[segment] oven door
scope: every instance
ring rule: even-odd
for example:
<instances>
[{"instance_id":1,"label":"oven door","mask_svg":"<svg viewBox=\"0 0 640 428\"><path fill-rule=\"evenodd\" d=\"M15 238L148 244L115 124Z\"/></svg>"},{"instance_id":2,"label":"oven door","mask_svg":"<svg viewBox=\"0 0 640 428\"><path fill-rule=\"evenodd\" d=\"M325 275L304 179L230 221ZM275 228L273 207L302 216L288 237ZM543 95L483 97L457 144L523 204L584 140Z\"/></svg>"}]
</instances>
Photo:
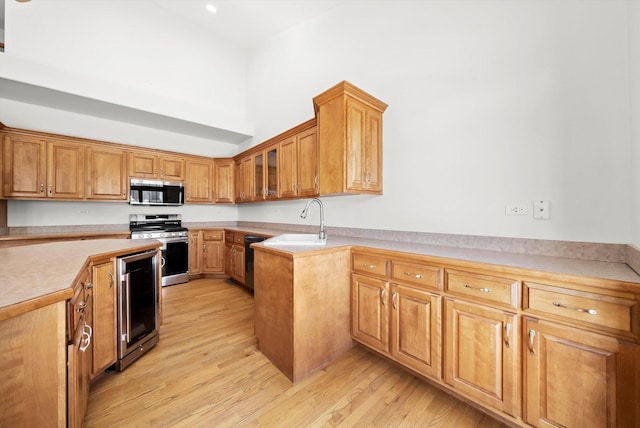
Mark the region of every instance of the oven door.
<instances>
[{"instance_id":1,"label":"oven door","mask_svg":"<svg viewBox=\"0 0 640 428\"><path fill-rule=\"evenodd\" d=\"M179 238L163 238L158 240L163 244L161 248L162 256L162 286L172 285L187 282L188 280L188 237L181 237Z\"/></svg>"}]
</instances>

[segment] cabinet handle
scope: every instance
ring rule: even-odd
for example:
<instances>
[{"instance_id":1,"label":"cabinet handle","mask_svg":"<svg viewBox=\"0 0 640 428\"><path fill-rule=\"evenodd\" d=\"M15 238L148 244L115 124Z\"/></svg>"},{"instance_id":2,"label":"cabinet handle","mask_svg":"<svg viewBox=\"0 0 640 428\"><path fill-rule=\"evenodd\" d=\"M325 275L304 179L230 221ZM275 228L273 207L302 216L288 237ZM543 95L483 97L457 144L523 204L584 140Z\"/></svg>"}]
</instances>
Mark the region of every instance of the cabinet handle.
<instances>
[{"instance_id":1,"label":"cabinet handle","mask_svg":"<svg viewBox=\"0 0 640 428\"><path fill-rule=\"evenodd\" d=\"M85 339L85 344L84 346L80 346L80 351L85 352L88 348L90 346L92 334L92 329L90 325L85 323L83 327L83 332L82 334ZM90 332L88 332L84 329L88 328Z\"/></svg>"},{"instance_id":2,"label":"cabinet handle","mask_svg":"<svg viewBox=\"0 0 640 428\"><path fill-rule=\"evenodd\" d=\"M49 184L48 189L49 194L51 195L52 193L52 186L53 185Z\"/></svg>"},{"instance_id":3,"label":"cabinet handle","mask_svg":"<svg viewBox=\"0 0 640 428\"><path fill-rule=\"evenodd\" d=\"M534 349L534 338L536 333L534 330L530 330L529 333L529 349L530 355L534 356L536 355Z\"/></svg>"},{"instance_id":4,"label":"cabinet handle","mask_svg":"<svg viewBox=\"0 0 640 428\"><path fill-rule=\"evenodd\" d=\"M44 185L42 182L40 185L40 193L44 193Z\"/></svg>"},{"instance_id":5,"label":"cabinet handle","mask_svg":"<svg viewBox=\"0 0 640 428\"><path fill-rule=\"evenodd\" d=\"M76 311L81 312L85 311L84 310L87 306L87 302L85 301L80 301L76 306Z\"/></svg>"},{"instance_id":6,"label":"cabinet handle","mask_svg":"<svg viewBox=\"0 0 640 428\"><path fill-rule=\"evenodd\" d=\"M83 284L85 289L91 289L93 288L93 284L91 282L87 282L89 283Z\"/></svg>"},{"instance_id":7,"label":"cabinet handle","mask_svg":"<svg viewBox=\"0 0 640 428\"><path fill-rule=\"evenodd\" d=\"M397 299L398 293L394 291L392 294L392 305L394 310L397 309Z\"/></svg>"},{"instance_id":8,"label":"cabinet handle","mask_svg":"<svg viewBox=\"0 0 640 428\"><path fill-rule=\"evenodd\" d=\"M506 348L510 348L511 344L510 343L511 325L511 323L506 323L505 328L505 344Z\"/></svg>"},{"instance_id":9,"label":"cabinet handle","mask_svg":"<svg viewBox=\"0 0 640 428\"><path fill-rule=\"evenodd\" d=\"M562 304L559 302L553 302L554 306L567 309L590 314L595 316L598 312L594 309L585 309L567 305Z\"/></svg>"},{"instance_id":10,"label":"cabinet handle","mask_svg":"<svg viewBox=\"0 0 640 428\"><path fill-rule=\"evenodd\" d=\"M362 266L367 268L370 269L376 269L376 265L362 264Z\"/></svg>"},{"instance_id":11,"label":"cabinet handle","mask_svg":"<svg viewBox=\"0 0 640 428\"><path fill-rule=\"evenodd\" d=\"M108 273L108 274L110 278L109 288L112 288L114 284L115 280L114 275L110 270Z\"/></svg>"},{"instance_id":12,"label":"cabinet handle","mask_svg":"<svg viewBox=\"0 0 640 428\"><path fill-rule=\"evenodd\" d=\"M319 176L317 175L315 175L314 179L314 183L316 187L319 186Z\"/></svg>"},{"instance_id":13,"label":"cabinet handle","mask_svg":"<svg viewBox=\"0 0 640 428\"><path fill-rule=\"evenodd\" d=\"M409 276L420 279L424 277L423 276L422 274L416 274L409 272L405 271L404 274L404 275Z\"/></svg>"},{"instance_id":14,"label":"cabinet handle","mask_svg":"<svg viewBox=\"0 0 640 428\"><path fill-rule=\"evenodd\" d=\"M468 284L467 285L465 282L464 287L467 288L480 291L480 292L484 292L488 293L492 291L491 290L490 288L481 288L473 287Z\"/></svg>"},{"instance_id":15,"label":"cabinet handle","mask_svg":"<svg viewBox=\"0 0 640 428\"><path fill-rule=\"evenodd\" d=\"M386 292L386 288L382 288L381 291L381 302L383 306L386 306L386 298L385 300Z\"/></svg>"},{"instance_id":16,"label":"cabinet handle","mask_svg":"<svg viewBox=\"0 0 640 428\"><path fill-rule=\"evenodd\" d=\"M203 244L203 253L206 253L206 244Z\"/></svg>"}]
</instances>

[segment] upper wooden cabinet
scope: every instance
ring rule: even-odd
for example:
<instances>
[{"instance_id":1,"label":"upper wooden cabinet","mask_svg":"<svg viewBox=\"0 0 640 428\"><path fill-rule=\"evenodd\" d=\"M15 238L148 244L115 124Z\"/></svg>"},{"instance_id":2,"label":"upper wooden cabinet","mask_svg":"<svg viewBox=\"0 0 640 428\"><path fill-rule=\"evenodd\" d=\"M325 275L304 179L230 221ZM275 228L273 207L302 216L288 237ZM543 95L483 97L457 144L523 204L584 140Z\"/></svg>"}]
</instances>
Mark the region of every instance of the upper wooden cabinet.
<instances>
[{"instance_id":1,"label":"upper wooden cabinet","mask_svg":"<svg viewBox=\"0 0 640 428\"><path fill-rule=\"evenodd\" d=\"M214 164L213 160L208 158L187 158L186 163L185 198L185 202L209 203L213 203L213 197L214 177L213 179Z\"/></svg>"},{"instance_id":2,"label":"upper wooden cabinet","mask_svg":"<svg viewBox=\"0 0 640 428\"><path fill-rule=\"evenodd\" d=\"M87 199L106 200L127 200L127 161L126 152L120 149L98 146L89 146L87 151L88 169L88 182Z\"/></svg>"},{"instance_id":3,"label":"upper wooden cabinet","mask_svg":"<svg viewBox=\"0 0 640 428\"><path fill-rule=\"evenodd\" d=\"M234 176L235 164L232 158L219 158L214 160L214 203L234 203Z\"/></svg>"},{"instance_id":4,"label":"upper wooden cabinet","mask_svg":"<svg viewBox=\"0 0 640 428\"><path fill-rule=\"evenodd\" d=\"M276 199L280 196L279 187L279 168L278 145L273 145L257 153L253 157L253 161L254 181L253 179L254 188L253 193L255 200L261 200Z\"/></svg>"},{"instance_id":5,"label":"upper wooden cabinet","mask_svg":"<svg viewBox=\"0 0 640 428\"><path fill-rule=\"evenodd\" d=\"M283 198L304 198L317 196L319 191L318 182L318 148L316 134L315 120L311 120L300 126L301 130L281 141L279 146L280 164L280 196Z\"/></svg>"},{"instance_id":6,"label":"upper wooden cabinet","mask_svg":"<svg viewBox=\"0 0 640 428\"><path fill-rule=\"evenodd\" d=\"M236 163L236 175L235 179L236 195L235 199L236 203L253 201L255 188L254 189L255 174L254 176L255 155L250 155L242 158Z\"/></svg>"},{"instance_id":7,"label":"upper wooden cabinet","mask_svg":"<svg viewBox=\"0 0 640 428\"><path fill-rule=\"evenodd\" d=\"M347 82L343 81L313 99L317 119L319 148L320 195L348 193L361 193L382 194L382 114L388 108L386 104Z\"/></svg>"},{"instance_id":8,"label":"upper wooden cabinet","mask_svg":"<svg viewBox=\"0 0 640 428\"><path fill-rule=\"evenodd\" d=\"M185 179L185 163L183 158L178 157L152 151L134 151L129 153L129 173L130 177L168 180L174 180L181 181Z\"/></svg>"},{"instance_id":9,"label":"upper wooden cabinet","mask_svg":"<svg viewBox=\"0 0 640 428\"><path fill-rule=\"evenodd\" d=\"M49 139L42 139L34 135L15 133L3 133L3 197L16 198L84 199L84 165L85 145Z\"/></svg>"}]
</instances>

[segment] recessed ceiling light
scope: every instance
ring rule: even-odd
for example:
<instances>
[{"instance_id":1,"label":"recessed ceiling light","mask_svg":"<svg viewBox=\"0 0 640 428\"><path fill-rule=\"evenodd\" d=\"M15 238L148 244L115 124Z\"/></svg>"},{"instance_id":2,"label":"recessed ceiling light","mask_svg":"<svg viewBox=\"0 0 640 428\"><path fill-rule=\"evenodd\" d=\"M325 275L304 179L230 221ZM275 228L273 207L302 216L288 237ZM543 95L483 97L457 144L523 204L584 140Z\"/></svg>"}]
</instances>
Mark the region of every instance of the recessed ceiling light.
<instances>
[{"instance_id":1,"label":"recessed ceiling light","mask_svg":"<svg viewBox=\"0 0 640 428\"><path fill-rule=\"evenodd\" d=\"M207 4L206 8L209 12L214 13L216 13L217 9L216 8L213 4Z\"/></svg>"}]
</instances>

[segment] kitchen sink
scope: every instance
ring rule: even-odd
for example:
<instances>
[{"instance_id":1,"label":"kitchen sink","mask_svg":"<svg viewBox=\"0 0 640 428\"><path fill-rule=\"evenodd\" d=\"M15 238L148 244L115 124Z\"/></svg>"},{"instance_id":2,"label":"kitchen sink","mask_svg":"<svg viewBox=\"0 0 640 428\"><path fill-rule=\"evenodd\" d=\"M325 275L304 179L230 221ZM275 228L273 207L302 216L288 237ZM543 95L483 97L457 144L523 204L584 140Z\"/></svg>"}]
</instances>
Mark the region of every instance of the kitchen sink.
<instances>
[{"instance_id":1,"label":"kitchen sink","mask_svg":"<svg viewBox=\"0 0 640 428\"><path fill-rule=\"evenodd\" d=\"M320 239L318 234L283 234L268 239L262 242L266 245L280 246L284 245L317 246L322 246L326 245L326 239Z\"/></svg>"}]
</instances>

